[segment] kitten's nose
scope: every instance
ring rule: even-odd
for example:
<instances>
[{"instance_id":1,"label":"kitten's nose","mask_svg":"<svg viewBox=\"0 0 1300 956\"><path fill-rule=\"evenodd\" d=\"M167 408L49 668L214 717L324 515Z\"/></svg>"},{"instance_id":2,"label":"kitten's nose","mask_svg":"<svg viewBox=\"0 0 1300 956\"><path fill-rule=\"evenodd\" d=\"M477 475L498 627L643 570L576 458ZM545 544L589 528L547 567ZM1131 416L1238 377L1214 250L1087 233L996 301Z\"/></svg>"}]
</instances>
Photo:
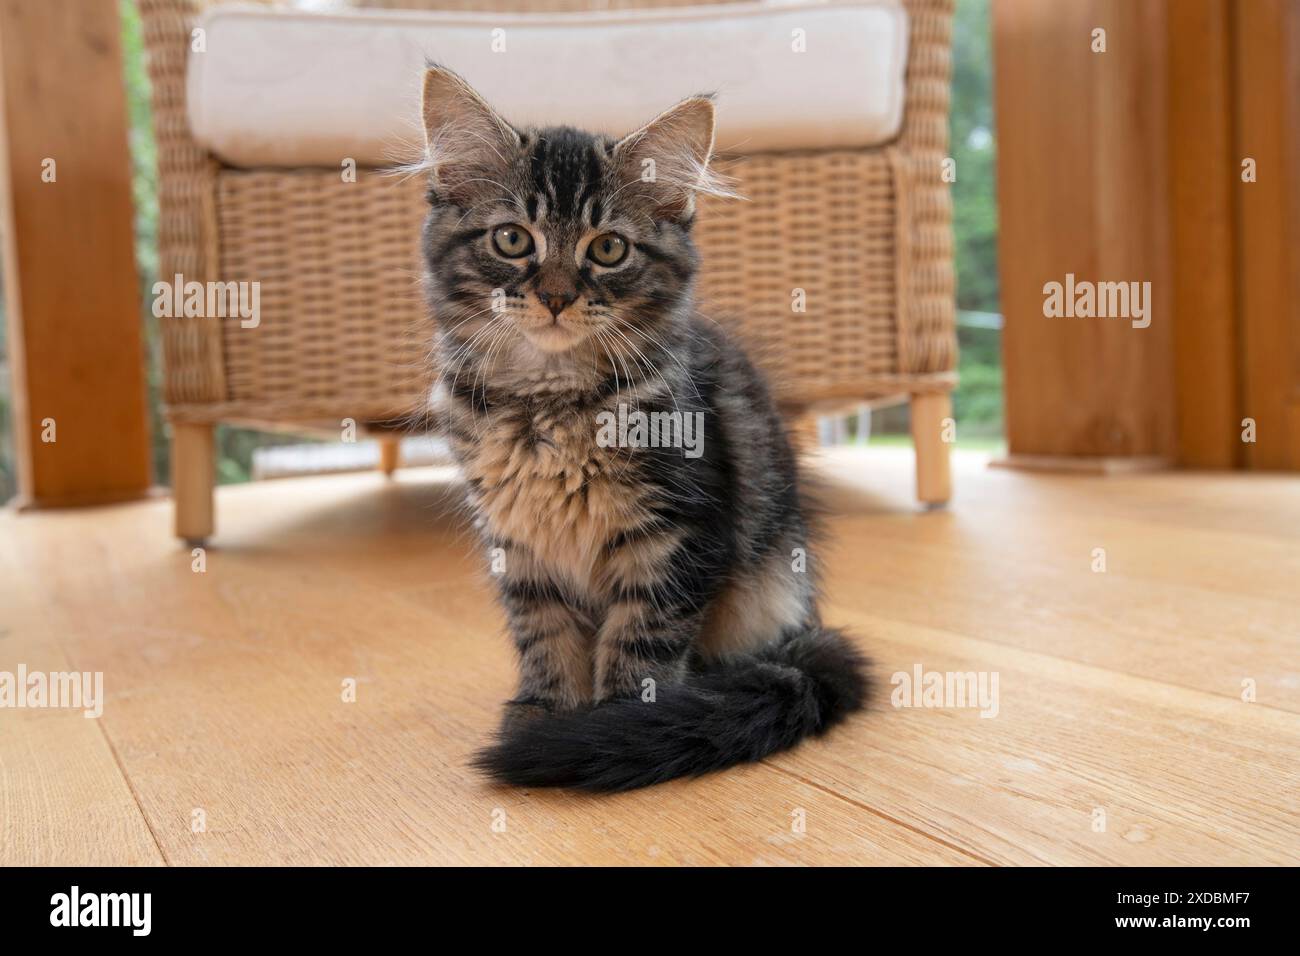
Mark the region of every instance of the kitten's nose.
<instances>
[{"instance_id":1,"label":"kitten's nose","mask_svg":"<svg viewBox=\"0 0 1300 956\"><path fill-rule=\"evenodd\" d=\"M538 289L536 294L539 299L550 311L554 317L558 317L561 312L576 300L577 296L575 291Z\"/></svg>"}]
</instances>

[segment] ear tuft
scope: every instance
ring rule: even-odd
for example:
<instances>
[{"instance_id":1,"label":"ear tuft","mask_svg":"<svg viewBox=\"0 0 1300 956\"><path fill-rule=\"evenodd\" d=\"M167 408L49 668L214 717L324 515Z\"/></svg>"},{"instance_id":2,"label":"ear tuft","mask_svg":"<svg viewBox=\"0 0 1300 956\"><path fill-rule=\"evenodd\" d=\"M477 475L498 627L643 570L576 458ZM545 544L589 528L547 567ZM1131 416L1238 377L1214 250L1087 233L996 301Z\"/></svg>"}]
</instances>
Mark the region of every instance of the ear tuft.
<instances>
[{"instance_id":1,"label":"ear tuft","mask_svg":"<svg viewBox=\"0 0 1300 956\"><path fill-rule=\"evenodd\" d=\"M689 221L694 211L694 197L698 193L727 197L735 195L721 176L709 168L714 145L715 115L712 95L697 95L682 101L615 145L614 154L626 181L639 181L646 185L637 192L651 201L656 215L678 221Z\"/></svg>"},{"instance_id":2,"label":"ear tuft","mask_svg":"<svg viewBox=\"0 0 1300 956\"><path fill-rule=\"evenodd\" d=\"M478 194L493 187L487 180L498 179L509 166L512 154L519 148L520 136L459 74L435 64L429 64L423 81L422 112L426 149L426 163L432 171L433 188L439 196L458 205L466 205Z\"/></svg>"}]
</instances>

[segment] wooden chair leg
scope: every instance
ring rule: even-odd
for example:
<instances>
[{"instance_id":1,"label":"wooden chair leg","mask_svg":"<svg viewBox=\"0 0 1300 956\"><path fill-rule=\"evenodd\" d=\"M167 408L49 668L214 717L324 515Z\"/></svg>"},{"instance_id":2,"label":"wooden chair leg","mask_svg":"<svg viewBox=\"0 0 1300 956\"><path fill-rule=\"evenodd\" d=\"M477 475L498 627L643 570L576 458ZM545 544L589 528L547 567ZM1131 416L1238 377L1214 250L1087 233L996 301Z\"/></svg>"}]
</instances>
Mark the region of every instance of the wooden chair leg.
<instances>
[{"instance_id":1,"label":"wooden chair leg","mask_svg":"<svg viewBox=\"0 0 1300 956\"><path fill-rule=\"evenodd\" d=\"M172 485L175 513L175 533L191 547L204 545L214 529L214 509L213 500L215 480L214 427L211 423L189 424L173 423L171 455Z\"/></svg>"},{"instance_id":2,"label":"wooden chair leg","mask_svg":"<svg viewBox=\"0 0 1300 956\"><path fill-rule=\"evenodd\" d=\"M380 457L380 467L385 475L391 477L400 464L400 447L401 439L396 437L384 437L379 439Z\"/></svg>"},{"instance_id":3,"label":"wooden chair leg","mask_svg":"<svg viewBox=\"0 0 1300 956\"><path fill-rule=\"evenodd\" d=\"M941 506L951 498L950 442L945 441L945 420L952 418L951 398L948 392L912 394L910 410L911 428L916 458L916 482L918 499L927 506Z\"/></svg>"},{"instance_id":4,"label":"wooden chair leg","mask_svg":"<svg viewBox=\"0 0 1300 956\"><path fill-rule=\"evenodd\" d=\"M791 423L791 432L795 436L801 449L808 451L817 449L821 443L819 429L819 423L817 415L806 413Z\"/></svg>"}]
</instances>

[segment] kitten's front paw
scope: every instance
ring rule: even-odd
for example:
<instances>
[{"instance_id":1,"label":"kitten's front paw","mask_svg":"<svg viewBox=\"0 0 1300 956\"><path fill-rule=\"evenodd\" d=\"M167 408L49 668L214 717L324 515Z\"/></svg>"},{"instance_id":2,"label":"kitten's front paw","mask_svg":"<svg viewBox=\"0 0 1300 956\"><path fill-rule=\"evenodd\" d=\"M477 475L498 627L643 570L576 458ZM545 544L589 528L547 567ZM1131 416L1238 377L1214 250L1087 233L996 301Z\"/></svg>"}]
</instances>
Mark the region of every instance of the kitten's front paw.
<instances>
[{"instance_id":1,"label":"kitten's front paw","mask_svg":"<svg viewBox=\"0 0 1300 956\"><path fill-rule=\"evenodd\" d=\"M534 699L528 700L512 700L506 702L499 730L499 734L504 737L509 736L518 728L523 725L544 718L551 713L551 708L544 702Z\"/></svg>"}]
</instances>

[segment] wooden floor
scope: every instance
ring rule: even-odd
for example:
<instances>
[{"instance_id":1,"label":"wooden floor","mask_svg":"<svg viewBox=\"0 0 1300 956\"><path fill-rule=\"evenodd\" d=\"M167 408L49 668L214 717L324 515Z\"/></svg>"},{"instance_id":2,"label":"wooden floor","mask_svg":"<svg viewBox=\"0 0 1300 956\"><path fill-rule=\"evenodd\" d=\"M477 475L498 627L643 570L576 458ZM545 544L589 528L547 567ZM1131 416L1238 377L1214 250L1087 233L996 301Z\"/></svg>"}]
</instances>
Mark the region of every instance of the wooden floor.
<instances>
[{"instance_id":1,"label":"wooden floor","mask_svg":"<svg viewBox=\"0 0 1300 956\"><path fill-rule=\"evenodd\" d=\"M909 455L902 451L829 453L821 462L831 504L826 618L854 630L876 663L872 710L824 739L751 767L611 798L489 788L465 767L511 689L511 656L477 554L454 511L458 491L443 470L287 480L220 490L219 533L201 574L169 533L170 503L163 500L96 510L0 515L0 671L103 671L106 703L98 721L69 710L0 709L0 864L458 863L1293 864L1300 862L1300 481L1293 477L1168 474L1057 476L987 469L981 459L958 457L957 497L947 512L920 513L912 504ZM892 673L981 671L998 676L998 711L890 706ZM346 678L358 682L355 703L341 700ZM1093 571L1097 548L1104 549L1106 572Z\"/></svg>"}]
</instances>

